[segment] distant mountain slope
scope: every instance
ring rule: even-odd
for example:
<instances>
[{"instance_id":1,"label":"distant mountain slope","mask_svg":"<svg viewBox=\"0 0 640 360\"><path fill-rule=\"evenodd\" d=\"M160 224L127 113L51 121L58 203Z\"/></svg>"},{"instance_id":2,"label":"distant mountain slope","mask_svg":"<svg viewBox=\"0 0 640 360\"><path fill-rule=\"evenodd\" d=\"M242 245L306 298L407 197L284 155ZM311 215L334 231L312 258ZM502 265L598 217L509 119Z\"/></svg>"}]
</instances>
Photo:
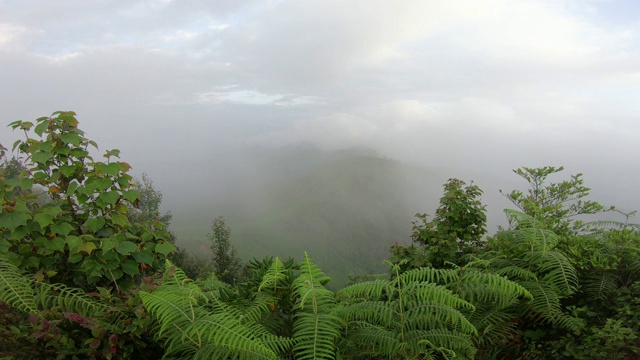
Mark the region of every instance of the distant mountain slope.
<instances>
[{"instance_id":1,"label":"distant mountain slope","mask_svg":"<svg viewBox=\"0 0 640 360\"><path fill-rule=\"evenodd\" d=\"M332 279L333 287L340 287L347 283L349 274L379 273L387 270L381 261L389 256L388 249L395 243L410 243L411 222L417 212L433 212L442 193L442 185L447 178L444 174L380 157L366 150L352 150L337 152L326 152L307 146L254 153L244 159L235 158L233 169L220 167L226 170L225 188L203 188L198 199L189 199L175 208L172 229L177 233L179 244L191 251L204 252L208 247L205 237L212 219L223 214L232 230L231 240L243 258L274 256L300 258L306 250Z\"/></svg>"}]
</instances>

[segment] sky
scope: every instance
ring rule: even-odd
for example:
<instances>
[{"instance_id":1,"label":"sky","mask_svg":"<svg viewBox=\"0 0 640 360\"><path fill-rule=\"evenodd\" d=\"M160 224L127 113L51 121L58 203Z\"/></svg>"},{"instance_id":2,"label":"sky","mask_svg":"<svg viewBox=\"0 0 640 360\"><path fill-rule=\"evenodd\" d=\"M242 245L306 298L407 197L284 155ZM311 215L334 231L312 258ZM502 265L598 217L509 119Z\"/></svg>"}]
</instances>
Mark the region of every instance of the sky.
<instances>
[{"instance_id":1,"label":"sky","mask_svg":"<svg viewBox=\"0 0 640 360\"><path fill-rule=\"evenodd\" d=\"M582 172L595 195L628 211L639 205L640 151L640 3L636 0L443 0L345 1L323 0L296 1L240 0L174 1L0 0L0 119L7 124L16 119L31 120L58 110L76 110L82 129L104 149L117 148L138 174L146 171L165 194L187 176L198 176L197 167L205 167L209 158L231 156L239 146L283 146L304 142L329 150L357 147L372 148L383 156L411 163L468 172L486 179L487 191L495 191L515 177L510 170L522 166L564 165L572 173ZM0 139L7 147L17 135L1 125Z\"/></svg>"}]
</instances>

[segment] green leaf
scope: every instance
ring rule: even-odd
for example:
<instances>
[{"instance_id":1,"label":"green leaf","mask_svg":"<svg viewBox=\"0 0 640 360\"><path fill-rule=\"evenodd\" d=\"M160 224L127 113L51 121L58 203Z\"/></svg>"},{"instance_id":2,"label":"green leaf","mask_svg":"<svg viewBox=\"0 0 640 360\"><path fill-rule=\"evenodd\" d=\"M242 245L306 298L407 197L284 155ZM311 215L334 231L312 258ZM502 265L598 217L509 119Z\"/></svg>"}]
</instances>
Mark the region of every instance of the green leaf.
<instances>
[{"instance_id":1,"label":"green leaf","mask_svg":"<svg viewBox=\"0 0 640 360\"><path fill-rule=\"evenodd\" d=\"M77 248L83 244L83 241L79 237L72 235L66 237L65 241L66 243L69 247L70 251L76 251Z\"/></svg>"},{"instance_id":2,"label":"green leaf","mask_svg":"<svg viewBox=\"0 0 640 360\"><path fill-rule=\"evenodd\" d=\"M39 213L34 216L34 221L36 221L40 226L40 227L44 229L44 228L52 223L53 216L50 215L45 213Z\"/></svg>"},{"instance_id":3,"label":"green leaf","mask_svg":"<svg viewBox=\"0 0 640 360\"><path fill-rule=\"evenodd\" d=\"M129 225L130 225L129 221L126 215L122 214L115 214L117 215L112 215L111 219L113 224L118 225L121 227L125 227Z\"/></svg>"},{"instance_id":4,"label":"green leaf","mask_svg":"<svg viewBox=\"0 0 640 360\"><path fill-rule=\"evenodd\" d=\"M106 238L102 240L102 245L101 247L104 252L110 251L112 249L119 245L119 243L117 240L109 238Z\"/></svg>"},{"instance_id":5,"label":"green leaf","mask_svg":"<svg viewBox=\"0 0 640 360\"><path fill-rule=\"evenodd\" d=\"M111 150L107 150L106 153L107 154L110 156L112 156L119 157L120 151L117 149L113 149Z\"/></svg>"},{"instance_id":6,"label":"green leaf","mask_svg":"<svg viewBox=\"0 0 640 360\"><path fill-rule=\"evenodd\" d=\"M4 254L8 253L8 251L11 245L8 240L4 239L0 239L0 253Z\"/></svg>"},{"instance_id":7,"label":"green leaf","mask_svg":"<svg viewBox=\"0 0 640 360\"><path fill-rule=\"evenodd\" d=\"M51 231L59 235L63 236L67 236L74 228L68 223L64 222L64 223L55 224L51 226Z\"/></svg>"},{"instance_id":8,"label":"green leaf","mask_svg":"<svg viewBox=\"0 0 640 360\"><path fill-rule=\"evenodd\" d=\"M97 218L91 218L86 221L84 225L93 232L96 232L104 227L105 223L105 219L101 217Z\"/></svg>"},{"instance_id":9,"label":"green leaf","mask_svg":"<svg viewBox=\"0 0 640 360\"><path fill-rule=\"evenodd\" d=\"M123 255L128 255L132 252L137 250L137 245L132 242L128 241L124 241L115 248L115 250L119 253Z\"/></svg>"},{"instance_id":10,"label":"green leaf","mask_svg":"<svg viewBox=\"0 0 640 360\"><path fill-rule=\"evenodd\" d=\"M49 123L48 121L42 121L36 126L34 130L37 135L41 137L44 132L48 127Z\"/></svg>"},{"instance_id":11,"label":"green leaf","mask_svg":"<svg viewBox=\"0 0 640 360\"><path fill-rule=\"evenodd\" d=\"M69 183L66 193L68 194L66 195L73 195L75 192L78 186L77 182L75 181L73 181Z\"/></svg>"},{"instance_id":12,"label":"green leaf","mask_svg":"<svg viewBox=\"0 0 640 360\"><path fill-rule=\"evenodd\" d=\"M48 249L55 251L64 251L65 245L65 239L58 237L53 238L55 239L51 239L45 243L45 247Z\"/></svg>"},{"instance_id":13,"label":"green leaf","mask_svg":"<svg viewBox=\"0 0 640 360\"><path fill-rule=\"evenodd\" d=\"M174 245L168 242L163 242L165 243L157 244L155 248L155 252L158 253L162 254L166 256L170 253L174 251L175 249Z\"/></svg>"},{"instance_id":14,"label":"green leaf","mask_svg":"<svg viewBox=\"0 0 640 360\"><path fill-rule=\"evenodd\" d=\"M67 144L71 144L75 146L79 145L81 141L81 137L76 133L68 133L60 135L60 138L63 142Z\"/></svg>"},{"instance_id":15,"label":"green leaf","mask_svg":"<svg viewBox=\"0 0 640 360\"><path fill-rule=\"evenodd\" d=\"M76 263L80 262L83 258L83 255L79 253L75 253L77 254L71 254L68 259L68 263Z\"/></svg>"},{"instance_id":16,"label":"green leaf","mask_svg":"<svg viewBox=\"0 0 640 360\"><path fill-rule=\"evenodd\" d=\"M106 166L104 169L105 173L106 173L113 176L117 176L120 171L122 170L122 166L118 163L117 162L113 162L106 165Z\"/></svg>"},{"instance_id":17,"label":"green leaf","mask_svg":"<svg viewBox=\"0 0 640 360\"><path fill-rule=\"evenodd\" d=\"M20 212L9 212L3 211L5 212L0 213L0 228L4 227L10 230L10 231L14 231L17 227L25 225L28 219L32 218L28 215Z\"/></svg>"},{"instance_id":18,"label":"green leaf","mask_svg":"<svg viewBox=\"0 0 640 360\"><path fill-rule=\"evenodd\" d=\"M99 178L95 180L95 190L99 191L103 191L110 188L113 184L112 180L106 177L102 177L104 178Z\"/></svg>"},{"instance_id":19,"label":"green leaf","mask_svg":"<svg viewBox=\"0 0 640 360\"><path fill-rule=\"evenodd\" d=\"M110 271L109 276L112 280L116 280L120 279L123 275L123 271L120 269L114 269Z\"/></svg>"},{"instance_id":20,"label":"green leaf","mask_svg":"<svg viewBox=\"0 0 640 360\"><path fill-rule=\"evenodd\" d=\"M38 151L32 155L32 160L36 163L45 163L51 159L52 155L50 152L48 152Z\"/></svg>"},{"instance_id":21,"label":"green leaf","mask_svg":"<svg viewBox=\"0 0 640 360\"><path fill-rule=\"evenodd\" d=\"M132 255L135 260L139 263L143 263L150 264L153 262L153 255L149 252L137 252Z\"/></svg>"},{"instance_id":22,"label":"green leaf","mask_svg":"<svg viewBox=\"0 0 640 360\"><path fill-rule=\"evenodd\" d=\"M47 214L53 217L54 217L61 213L62 211L60 207L56 205L52 204L48 204L43 206L40 210L42 213Z\"/></svg>"},{"instance_id":23,"label":"green leaf","mask_svg":"<svg viewBox=\"0 0 640 360\"><path fill-rule=\"evenodd\" d=\"M58 167L58 171L68 178L74 173L76 169L75 165L67 165L63 166Z\"/></svg>"},{"instance_id":24,"label":"green leaf","mask_svg":"<svg viewBox=\"0 0 640 360\"><path fill-rule=\"evenodd\" d=\"M130 275L136 275L140 273L138 267L138 263L132 260L127 260L122 263L122 270L126 273Z\"/></svg>"},{"instance_id":25,"label":"green leaf","mask_svg":"<svg viewBox=\"0 0 640 360\"><path fill-rule=\"evenodd\" d=\"M112 205L113 205L117 202L120 197L120 194L116 191L108 191L110 192L105 192L100 194L97 199L98 202L102 202L105 206L101 207L106 207L106 205Z\"/></svg>"},{"instance_id":26,"label":"green leaf","mask_svg":"<svg viewBox=\"0 0 640 360\"><path fill-rule=\"evenodd\" d=\"M92 242L87 242L78 247L78 252L84 252L88 254L91 254L92 251L96 249L96 245Z\"/></svg>"},{"instance_id":27,"label":"green leaf","mask_svg":"<svg viewBox=\"0 0 640 360\"><path fill-rule=\"evenodd\" d=\"M151 232L144 232L140 237L143 242L147 242L153 239L154 236L153 235Z\"/></svg>"},{"instance_id":28,"label":"green leaf","mask_svg":"<svg viewBox=\"0 0 640 360\"><path fill-rule=\"evenodd\" d=\"M131 190L133 189L129 190L128 190L123 193L123 198L128 201L133 203L135 200L139 199L140 195L136 190Z\"/></svg>"}]
</instances>

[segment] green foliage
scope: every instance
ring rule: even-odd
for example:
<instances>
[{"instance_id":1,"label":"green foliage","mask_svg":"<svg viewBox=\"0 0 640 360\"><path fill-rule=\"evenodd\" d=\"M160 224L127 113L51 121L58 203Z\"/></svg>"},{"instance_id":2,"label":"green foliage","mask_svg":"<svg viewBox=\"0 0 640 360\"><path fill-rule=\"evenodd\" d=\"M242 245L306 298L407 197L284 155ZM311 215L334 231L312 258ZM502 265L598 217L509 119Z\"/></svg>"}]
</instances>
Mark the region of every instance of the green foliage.
<instances>
[{"instance_id":1,"label":"green foliage","mask_svg":"<svg viewBox=\"0 0 640 360\"><path fill-rule=\"evenodd\" d=\"M288 282L287 266L276 257L264 274L259 288L268 292L253 297L253 304L242 306L224 303L230 298L224 283L214 282L210 291L203 291L202 287L190 281L181 270L173 266L169 267L162 286L152 292L141 292L140 296L146 308L155 316L159 323L158 336L164 340L165 357L216 358L269 359L288 357L293 354L300 359L335 359L335 343L340 334L340 320L330 313L335 306L334 294L322 286L329 280L306 254L299 273L292 282ZM266 324L275 310L277 299L270 294L272 290L277 290L288 283L295 301L289 316L294 319L292 337L275 335Z\"/></svg>"},{"instance_id":2,"label":"green foliage","mask_svg":"<svg viewBox=\"0 0 640 360\"><path fill-rule=\"evenodd\" d=\"M300 273L292 284L297 300L294 309L299 310L296 315L293 337L295 344L293 349L296 359L335 359L336 349L336 341L340 337L341 321L333 312L336 305L334 294L323 287L331 280L312 261L306 252L300 267Z\"/></svg>"},{"instance_id":3,"label":"green foliage","mask_svg":"<svg viewBox=\"0 0 640 360\"><path fill-rule=\"evenodd\" d=\"M80 358L144 357L149 356L153 357L152 346L147 346L140 336L150 320L144 318L140 308L135 308L133 301L111 303L106 289L101 289L101 294L95 293L88 294L80 289L68 287L62 284L52 284L39 281L33 275L26 276L4 256L0 256L0 323L6 326L4 331L0 333L0 355L11 354L16 358L24 359L41 358L52 358L65 356Z\"/></svg>"},{"instance_id":4,"label":"green foliage","mask_svg":"<svg viewBox=\"0 0 640 360\"><path fill-rule=\"evenodd\" d=\"M509 335L509 327L503 325L510 314L506 311L521 297L532 297L526 289L500 276L481 272L472 268L438 269L423 267L401 273L400 264L395 264L392 269L397 273L393 280L378 280L355 284L340 290L337 294L344 302L341 314L348 323L344 348L349 352L344 355L349 358L385 357L392 358L431 358L440 354L452 358L473 358L477 347L501 346Z\"/></svg>"},{"instance_id":5,"label":"green foliage","mask_svg":"<svg viewBox=\"0 0 640 360\"><path fill-rule=\"evenodd\" d=\"M21 161L20 166L10 162L0 168L0 289L0 321L9 331L1 335L0 351L9 351L15 358L55 357L96 358L131 357L140 358L157 357L153 343L148 345L145 336L149 321L136 296L137 287L153 287L152 276L164 266L164 258L175 249L159 222L144 224L131 223L128 212L139 203L139 195L133 188L129 163L118 160L119 150L107 150L103 156L106 162L94 160L89 151L98 145L83 135L74 112L56 112L50 117L38 118L35 123L16 121L9 126L24 131L25 139L14 142L13 149ZM3 157L6 150L0 146Z\"/></svg>"},{"instance_id":6,"label":"green foliage","mask_svg":"<svg viewBox=\"0 0 640 360\"><path fill-rule=\"evenodd\" d=\"M115 160L120 153L116 150L105 151L106 162L94 161L89 152L90 147L98 148L95 142L84 137L73 112L57 112L51 117L43 117L36 120L36 124L20 121L12 122L11 127L24 130L27 139L16 141L13 148L25 157L25 168L17 178L3 179L0 191L0 246L7 250L12 262L22 268L35 273L37 278L80 286L87 289L96 286L117 285L122 291L132 285L137 275L152 273L163 266L163 259L174 247L165 241L167 234L133 224L128 219L128 209L137 202L139 195L132 187L132 178L127 173L131 166L125 162ZM16 194L15 189L28 190L35 188L44 189L49 198L44 205L26 190ZM33 129L38 137L29 137L29 131Z\"/></svg>"},{"instance_id":7,"label":"green foliage","mask_svg":"<svg viewBox=\"0 0 640 360\"><path fill-rule=\"evenodd\" d=\"M130 222L140 224L145 223L155 225L159 222L163 225L163 229L167 229L173 216L172 216L171 212L160 213L160 208L162 201L162 193L154 187L153 182L146 173L143 173L141 179L134 179L133 181L134 187L140 196L134 202L133 207L129 209L129 218Z\"/></svg>"},{"instance_id":8,"label":"green foliage","mask_svg":"<svg viewBox=\"0 0 640 360\"><path fill-rule=\"evenodd\" d=\"M589 195L590 189L584 185L583 174L571 175L571 179L556 183L547 183L547 177L563 171L564 167L554 167L549 166L540 168L531 168L523 167L512 171L527 181L530 188L524 193L518 190L514 190L509 193L500 192L504 195L523 212L543 222L547 228L559 235L575 235L589 229L586 223L577 217L581 215L598 213L606 210L604 206L595 201L584 199Z\"/></svg>"},{"instance_id":9,"label":"green foliage","mask_svg":"<svg viewBox=\"0 0 640 360\"><path fill-rule=\"evenodd\" d=\"M207 237L211 244L211 250L213 254L213 272L219 279L230 284L234 284L240 281L241 273L241 261L234 246L230 242L231 229L226 224L224 218L221 216L216 218L212 221L211 230Z\"/></svg>"},{"instance_id":10,"label":"green foliage","mask_svg":"<svg viewBox=\"0 0 640 360\"><path fill-rule=\"evenodd\" d=\"M412 238L414 242L425 247L427 253L426 266L443 267L446 263L464 264L466 255L477 252L482 237L486 232L486 211L479 199L483 191L477 186L473 184L466 186L463 181L456 179L450 179L444 186L445 194L440 200L440 205L436 212L435 218L431 221L427 221L427 214L420 214L416 215L422 223L414 222Z\"/></svg>"}]
</instances>

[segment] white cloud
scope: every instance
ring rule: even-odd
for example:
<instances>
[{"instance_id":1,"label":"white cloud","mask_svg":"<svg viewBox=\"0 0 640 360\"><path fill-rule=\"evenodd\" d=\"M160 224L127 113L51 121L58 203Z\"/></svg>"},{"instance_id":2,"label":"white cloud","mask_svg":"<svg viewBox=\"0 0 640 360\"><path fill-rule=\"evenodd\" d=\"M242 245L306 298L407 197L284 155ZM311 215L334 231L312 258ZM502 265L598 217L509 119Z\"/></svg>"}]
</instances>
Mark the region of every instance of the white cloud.
<instances>
[{"instance_id":1,"label":"white cloud","mask_svg":"<svg viewBox=\"0 0 640 360\"><path fill-rule=\"evenodd\" d=\"M246 90L238 88L238 86L223 86L214 91L204 92L195 94L196 102L202 104L215 104L226 103L248 105L268 105L283 106L310 105L321 103L322 99L312 96L298 96L290 94L273 94L265 93L255 90Z\"/></svg>"},{"instance_id":2,"label":"white cloud","mask_svg":"<svg viewBox=\"0 0 640 360\"><path fill-rule=\"evenodd\" d=\"M0 51L5 51L16 50L22 47L23 44L21 42L23 34L24 35L28 32L27 28L22 26L6 23L0 23Z\"/></svg>"}]
</instances>

